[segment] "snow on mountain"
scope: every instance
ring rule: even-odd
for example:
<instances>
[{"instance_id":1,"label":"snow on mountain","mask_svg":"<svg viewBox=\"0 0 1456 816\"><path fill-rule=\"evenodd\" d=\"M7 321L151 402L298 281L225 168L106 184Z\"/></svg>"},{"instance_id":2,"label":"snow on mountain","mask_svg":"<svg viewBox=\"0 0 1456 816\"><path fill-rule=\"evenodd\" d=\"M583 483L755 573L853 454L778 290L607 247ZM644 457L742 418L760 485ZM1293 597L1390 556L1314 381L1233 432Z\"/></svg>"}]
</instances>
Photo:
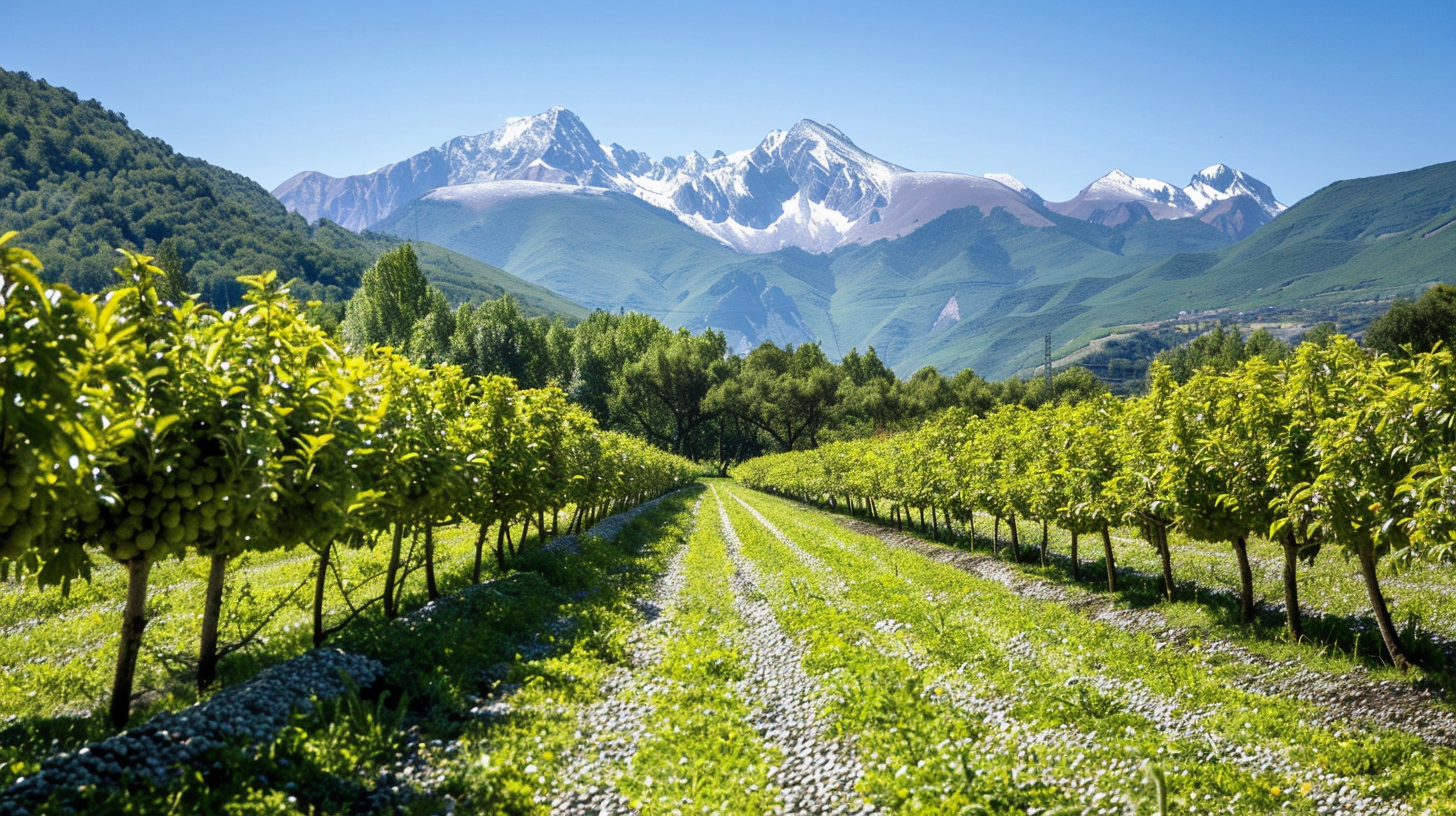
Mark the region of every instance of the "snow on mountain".
<instances>
[{"instance_id":1,"label":"snow on mountain","mask_svg":"<svg viewBox=\"0 0 1456 816\"><path fill-rule=\"evenodd\" d=\"M984 178L990 179L1010 188L1034 204L1039 206L1044 203L1043 198L1028 186L1015 177L1008 174L996 173L985 174Z\"/></svg>"},{"instance_id":2,"label":"snow on mountain","mask_svg":"<svg viewBox=\"0 0 1456 816\"><path fill-rule=\"evenodd\" d=\"M1048 209L1063 215L1109 226L1147 218L1164 219L1198 218L1239 239L1271 220L1287 207L1276 200L1272 191L1267 185L1242 172L1217 163L1193 175L1189 185L1181 188L1157 179L1135 177L1118 168L1090 184L1070 201L1046 204Z\"/></svg>"},{"instance_id":3,"label":"snow on mountain","mask_svg":"<svg viewBox=\"0 0 1456 816\"><path fill-rule=\"evenodd\" d=\"M772 131L753 149L706 157L697 152L660 160L615 144L600 144L574 114L559 106L537 116L518 118L487 134L457 138L403 161L357 177L335 178L313 172L300 173L273 191L276 198L312 222L323 216L355 231L368 228L419 197L484 203L563 189L533 190L520 186L488 186L444 195L440 191L463 186L537 182L630 194L675 214L685 224L741 252L767 252L791 246L814 252L905 234L953 208L977 205L987 212L1000 206L1025 223L1044 227L1050 223L1037 211L1041 200L1022 185L1014 187L968 174L916 173L868 154L837 128L805 119L785 131Z\"/></svg>"},{"instance_id":4,"label":"snow on mountain","mask_svg":"<svg viewBox=\"0 0 1456 816\"><path fill-rule=\"evenodd\" d=\"M848 244L903 236L954 208L977 206L986 214L999 207L1028 226L1050 226L1046 210L1110 226L1138 220L1198 217L1239 238L1284 210L1266 184L1221 164L1200 171L1186 188L1113 170L1068 202L1048 203L1014 176L915 172L868 154L837 128L805 119L786 130L771 131L755 148L707 157L698 152L660 160L618 145L600 143L573 112L555 106L541 115L513 119L490 133L459 138L368 174L337 178L314 172L299 173L273 192L282 203L311 222L325 217L355 231L369 228L411 202L427 196L483 207L520 197L573 190L630 194L674 214L682 223L741 252L762 253L793 246L820 254Z\"/></svg>"},{"instance_id":5,"label":"snow on mountain","mask_svg":"<svg viewBox=\"0 0 1456 816\"><path fill-rule=\"evenodd\" d=\"M1078 196L1067 202L1047 204L1049 208L1063 215L1086 220L1094 217L1098 211L1110 210L1123 203L1136 202L1144 206L1158 219L1191 217L1196 210L1191 199L1183 190L1169 183L1155 179L1132 176L1118 168L1083 188Z\"/></svg>"},{"instance_id":6,"label":"snow on mountain","mask_svg":"<svg viewBox=\"0 0 1456 816\"><path fill-rule=\"evenodd\" d=\"M1251 176L1222 164L1215 164L1194 175L1189 185L1183 189L1197 208L1203 210L1218 202L1228 200L1242 195L1252 198L1271 219L1288 208L1277 200L1269 186Z\"/></svg>"}]
</instances>

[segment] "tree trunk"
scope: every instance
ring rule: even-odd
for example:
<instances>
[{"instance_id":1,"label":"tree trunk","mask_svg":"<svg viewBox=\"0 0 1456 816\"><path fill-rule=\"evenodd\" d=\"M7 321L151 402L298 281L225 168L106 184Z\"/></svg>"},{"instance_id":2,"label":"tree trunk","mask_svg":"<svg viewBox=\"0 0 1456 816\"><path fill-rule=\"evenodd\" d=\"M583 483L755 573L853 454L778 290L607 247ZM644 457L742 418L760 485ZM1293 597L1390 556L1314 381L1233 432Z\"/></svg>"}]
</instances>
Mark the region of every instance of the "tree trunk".
<instances>
[{"instance_id":1,"label":"tree trunk","mask_svg":"<svg viewBox=\"0 0 1456 816\"><path fill-rule=\"evenodd\" d=\"M475 545L474 562L472 577L472 582L479 585L481 578L483 551L488 529L488 524L480 523Z\"/></svg>"},{"instance_id":2,"label":"tree trunk","mask_svg":"<svg viewBox=\"0 0 1456 816\"><path fill-rule=\"evenodd\" d=\"M932 535L933 540L940 540L940 535L939 527L936 509L932 504L931 511Z\"/></svg>"},{"instance_id":3,"label":"tree trunk","mask_svg":"<svg viewBox=\"0 0 1456 816\"><path fill-rule=\"evenodd\" d=\"M325 636L323 620L323 613L326 582L334 540L330 539L325 542L323 550L319 554L312 609L313 645L316 648L324 642Z\"/></svg>"},{"instance_id":4,"label":"tree trunk","mask_svg":"<svg viewBox=\"0 0 1456 816\"><path fill-rule=\"evenodd\" d=\"M404 524L396 523L393 530L390 556L387 568L385 585L383 595L384 613L387 619L393 619L397 617L398 611L395 601L395 592L398 576L404 531Z\"/></svg>"},{"instance_id":5,"label":"tree trunk","mask_svg":"<svg viewBox=\"0 0 1456 816\"><path fill-rule=\"evenodd\" d=\"M999 556L999 533L1001 522L1001 518L999 515L994 517L992 545L993 556Z\"/></svg>"},{"instance_id":6,"label":"tree trunk","mask_svg":"<svg viewBox=\"0 0 1456 816\"><path fill-rule=\"evenodd\" d=\"M968 517L970 544L970 549L974 552L976 543L975 520L975 512L973 508L969 513Z\"/></svg>"},{"instance_id":7,"label":"tree trunk","mask_svg":"<svg viewBox=\"0 0 1456 816\"><path fill-rule=\"evenodd\" d=\"M515 545L514 554L519 555L525 548L531 522L528 510L522 524L522 529L519 540Z\"/></svg>"},{"instance_id":8,"label":"tree trunk","mask_svg":"<svg viewBox=\"0 0 1456 816\"><path fill-rule=\"evenodd\" d=\"M1044 519L1041 524L1042 530L1042 535L1040 548L1041 560L1041 565L1044 569L1047 565L1048 547L1048 521Z\"/></svg>"},{"instance_id":9,"label":"tree trunk","mask_svg":"<svg viewBox=\"0 0 1456 816\"><path fill-rule=\"evenodd\" d=\"M1157 545L1162 565L1162 569L1166 598L1171 602L1174 597L1174 582L1171 564L1171 557L1167 539L1167 525L1159 522L1152 525L1157 539Z\"/></svg>"},{"instance_id":10,"label":"tree trunk","mask_svg":"<svg viewBox=\"0 0 1456 816\"><path fill-rule=\"evenodd\" d=\"M1070 534L1071 538L1070 547L1072 574L1074 581L1080 581L1080 567L1078 547L1079 541L1079 535L1077 531L1073 530Z\"/></svg>"},{"instance_id":11,"label":"tree trunk","mask_svg":"<svg viewBox=\"0 0 1456 816\"><path fill-rule=\"evenodd\" d=\"M424 552L426 585L428 598L431 601L437 600L440 596L437 585L435 569L435 551L433 535L434 522L426 522L424 533Z\"/></svg>"},{"instance_id":12,"label":"tree trunk","mask_svg":"<svg viewBox=\"0 0 1456 816\"><path fill-rule=\"evenodd\" d=\"M505 541L507 524L503 519L499 524L497 530L497 538L495 548L495 552L498 568L503 576L507 571L507 554Z\"/></svg>"},{"instance_id":13,"label":"tree trunk","mask_svg":"<svg viewBox=\"0 0 1456 816\"><path fill-rule=\"evenodd\" d=\"M210 559L209 577L205 593L197 680L199 693L206 691L216 679L218 659L218 633L226 567L228 560L228 555L214 554Z\"/></svg>"},{"instance_id":14,"label":"tree trunk","mask_svg":"<svg viewBox=\"0 0 1456 816\"><path fill-rule=\"evenodd\" d=\"M128 580L116 669L110 706L110 717L112 725L118 729L124 728L129 720L135 669L146 624L145 609L151 561L144 554L126 562Z\"/></svg>"},{"instance_id":15,"label":"tree trunk","mask_svg":"<svg viewBox=\"0 0 1456 816\"><path fill-rule=\"evenodd\" d=\"M1387 605L1379 584L1373 545L1360 547L1359 556L1361 568L1370 602L1386 649L1393 664L1403 672L1409 671L1410 665L1391 619Z\"/></svg>"},{"instance_id":16,"label":"tree trunk","mask_svg":"<svg viewBox=\"0 0 1456 816\"><path fill-rule=\"evenodd\" d=\"M1022 555L1019 544L1019 533L1016 516L1012 515L1008 517L1013 552L1013 556L1016 562L1020 563L1022 559Z\"/></svg>"},{"instance_id":17,"label":"tree trunk","mask_svg":"<svg viewBox=\"0 0 1456 816\"><path fill-rule=\"evenodd\" d=\"M1116 569L1109 525L1103 523L1101 530L1101 534L1103 542L1105 561L1107 573L1108 592L1117 592Z\"/></svg>"},{"instance_id":18,"label":"tree trunk","mask_svg":"<svg viewBox=\"0 0 1456 816\"><path fill-rule=\"evenodd\" d=\"M1297 643L1303 639L1301 612L1298 599L1297 568L1298 547L1292 526L1284 531L1281 536L1281 544L1284 554L1283 582L1287 624L1291 639Z\"/></svg>"},{"instance_id":19,"label":"tree trunk","mask_svg":"<svg viewBox=\"0 0 1456 816\"><path fill-rule=\"evenodd\" d=\"M1253 579L1248 554L1246 538L1241 535L1236 537L1232 543L1236 554L1240 576L1241 607L1240 612L1242 624L1254 623L1255 611L1253 593Z\"/></svg>"},{"instance_id":20,"label":"tree trunk","mask_svg":"<svg viewBox=\"0 0 1456 816\"><path fill-rule=\"evenodd\" d=\"M924 507L919 507L919 514L921 533L923 534L929 530L926 525Z\"/></svg>"}]
</instances>

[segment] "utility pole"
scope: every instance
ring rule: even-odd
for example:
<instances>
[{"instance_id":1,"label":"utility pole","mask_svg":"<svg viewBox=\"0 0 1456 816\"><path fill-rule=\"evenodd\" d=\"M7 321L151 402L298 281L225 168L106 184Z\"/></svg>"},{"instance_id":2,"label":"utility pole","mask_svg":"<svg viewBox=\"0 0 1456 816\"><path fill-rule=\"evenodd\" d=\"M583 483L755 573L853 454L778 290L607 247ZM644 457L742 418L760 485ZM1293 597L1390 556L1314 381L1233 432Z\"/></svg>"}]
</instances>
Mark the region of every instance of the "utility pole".
<instances>
[{"instance_id":1,"label":"utility pole","mask_svg":"<svg viewBox=\"0 0 1456 816\"><path fill-rule=\"evenodd\" d=\"M1049 401L1054 398L1052 364L1052 335L1049 333L1044 336L1044 368L1047 391Z\"/></svg>"}]
</instances>

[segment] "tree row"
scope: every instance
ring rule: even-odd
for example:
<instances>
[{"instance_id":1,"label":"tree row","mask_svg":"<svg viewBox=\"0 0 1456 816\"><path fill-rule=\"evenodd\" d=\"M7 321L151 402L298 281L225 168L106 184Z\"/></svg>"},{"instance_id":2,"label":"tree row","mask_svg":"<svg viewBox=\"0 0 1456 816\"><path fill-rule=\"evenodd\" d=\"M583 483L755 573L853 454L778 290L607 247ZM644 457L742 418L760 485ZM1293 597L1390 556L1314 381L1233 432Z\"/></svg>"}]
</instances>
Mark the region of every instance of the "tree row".
<instances>
[{"instance_id":1,"label":"tree row","mask_svg":"<svg viewBox=\"0 0 1456 816\"><path fill-rule=\"evenodd\" d=\"M328 636L322 601L331 559L338 547L390 547L381 605L390 618L400 612L405 538L422 534L424 577L430 597L436 597L432 541L435 526L463 521L477 526L474 573L477 582L494 528L493 557L505 570L534 527L542 540L558 532L563 517L574 531L611 512L674 488L695 476L696 465L631 437L604 430L558 388L521 389L507 376L472 377L453 366L422 367L383 345L348 351L308 320L271 273L244 279L245 305L219 314L189 298L177 305L157 297L164 275L147 257L123 252L119 285L97 297L42 283L35 255L10 245L13 233L0 238L0 567L65 591L101 557L121 564L129 577L110 715L119 728L129 716L133 676L143 632L150 566L162 558L207 557L211 566L199 646L199 685L206 686L216 677L218 620L228 560L241 552L308 547L317 559L313 612L314 643Z\"/></svg>"},{"instance_id":2,"label":"tree row","mask_svg":"<svg viewBox=\"0 0 1456 816\"><path fill-rule=\"evenodd\" d=\"M1154 364L1149 393L1133 399L1100 398L1075 404L1001 408L981 417L954 409L911 433L831 444L813 450L766 456L739 465L732 475L749 486L809 500L845 505L903 525L912 511L931 515L931 525L969 526L974 541L974 512L984 513L1008 525L1017 557L1022 549L1019 523L1039 523L1057 526L1070 532L1073 570L1079 570L1078 537L1100 537L1110 592L1118 587L1111 528L1127 524L1139 530L1161 558L1163 589L1171 599L1174 590L1172 530L1201 541L1228 543L1239 570L1242 616L1246 623L1255 615L1248 539L1266 535L1283 549L1284 603L1291 637L1302 638L1297 576L1299 564L1332 547L1357 561L1388 657L1402 669L1410 664L1381 589L1377 568L1383 559L1398 567L1420 560L1448 562L1456 552L1456 366L1450 348L1390 355L1368 352L1343 335L1328 335L1275 362L1253 355L1225 372L1205 367L1180 384L1165 365Z\"/></svg>"}]
</instances>

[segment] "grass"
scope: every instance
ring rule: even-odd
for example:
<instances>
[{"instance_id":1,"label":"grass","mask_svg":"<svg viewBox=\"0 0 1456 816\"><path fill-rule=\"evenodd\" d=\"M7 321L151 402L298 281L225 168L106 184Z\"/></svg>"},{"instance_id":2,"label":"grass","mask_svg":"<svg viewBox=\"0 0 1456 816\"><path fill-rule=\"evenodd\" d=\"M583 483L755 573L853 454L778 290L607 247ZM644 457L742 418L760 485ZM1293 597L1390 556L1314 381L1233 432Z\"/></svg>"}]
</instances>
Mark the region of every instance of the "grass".
<instances>
[{"instance_id":1,"label":"grass","mask_svg":"<svg viewBox=\"0 0 1456 816\"><path fill-rule=\"evenodd\" d=\"M1301 702L1245 692L1236 688L1252 667L1163 648L1148 635L1131 633L1086 619L1064 605L1020 597L1002 586L843 529L829 515L739 489L744 497L845 583L848 608L859 610L861 622L893 620L906 649L953 677L973 678L975 696L1009 703L1008 715L1023 724L1012 733L1090 734L1092 738L1040 758L1051 763L1082 755L1078 773L1099 776L1130 799L1146 794L1145 784L1130 771L1144 762L1157 763L1180 810L1197 802L1229 803L1239 794L1237 812L1265 812L1287 806L1297 812L1314 810L1307 794L1319 791L1325 773L1352 779L1355 789L1447 812L1456 783L1452 751L1429 747L1412 735L1374 728L1317 726L1313 708ZM1286 766L1256 773L1230 758L1268 750L1287 758ZM827 626L810 618L801 626L811 640Z\"/></svg>"},{"instance_id":2,"label":"grass","mask_svg":"<svg viewBox=\"0 0 1456 816\"><path fill-rule=\"evenodd\" d=\"M236 743L218 751L163 790L133 784L124 790L77 792L50 802L52 809L72 808L97 813L213 812L339 814L366 811L439 813L452 801L467 812L545 813L541 797L560 781L555 776L573 744L577 711L601 696L602 680L625 659L626 636L641 623L632 599L640 597L687 534L691 496L678 493L627 526L612 542L588 536L570 558L539 548L522 557L518 571L457 593L426 611L394 621L353 626L337 641L340 648L380 660L388 668L384 682L297 716L292 726L265 744ZM509 706L492 709L508 692Z\"/></svg>"},{"instance_id":3,"label":"grass","mask_svg":"<svg viewBox=\"0 0 1456 816\"><path fill-rule=\"evenodd\" d=\"M104 704L110 688L126 581L124 569L104 559L97 563L92 581L75 583L68 597L54 589L38 590L31 585L0 584L0 724L38 717L87 717ZM309 608L316 557L306 547L295 550L242 554L229 565L221 630L223 642L237 642L257 629L253 644L223 661L222 686L253 676L260 669L300 654L312 645ZM151 711L176 708L196 701L192 681L208 566L202 558L157 563L152 572L147 612L149 620L137 675L137 688L147 690L140 717ZM446 590L467 584L473 558L474 528L454 527L437 530L437 569ZM343 579L352 590L378 590L388 558L388 539L383 537L373 549L341 550L336 555ZM326 595L326 620L336 621L348 611L336 585ZM411 574L407 591L414 606L422 602L423 573ZM377 606L361 622L383 619Z\"/></svg>"},{"instance_id":4,"label":"grass","mask_svg":"<svg viewBox=\"0 0 1456 816\"><path fill-rule=\"evenodd\" d=\"M634 695L653 712L644 724L646 732L629 771L618 778L617 787L642 814L667 814L691 811L732 814L768 812L774 803L774 789L768 771L783 761L780 752L764 743L749 722L750 706L740 685L747 673L743 621L733 607L728 579L732 569L711 497L706 497L685 559L686 582L672 616L661 662L650 669Z\"/></svg>"},{"instance_id":5,"label":"grass","mask_svg":"<svg viewBox=\"0 0 1456 816\"><path fill-rule=\"evenodd\" d=\"M1163 596L1160 561L1155 550L1132 529L1114 530L1114 551L1119 571L1118 603L1135 608L1157 608L1174 625L1190 629L1190 637L1232 640L1276 659L1297 653L1305 659L1338 658L1341 671L1358 664L1381 672L1387 668L1358 564L1334 547L1325 547L1311 565L1300 561L1298 581L1306 647L1290 652L1283 608L1283 555L1279 545L1262 538L1249 539L1249 553L1259 613L1253 625L1240 624L1237 563L1228 543L1195 541L1175 532L1169 536L1177 592L1171 604ZM1417 679L1455 690L1444 668L1447 644L1456 641L1456 575L1441 564L1416 564L1398 570L1391 562L1381 562L1382 587L1395 619L1402 627L1407 645L1427 663ZM1043 568L1036 553L1041 531L1024 522L1022 571L1065 584L1076 584L1089 592L1105 592L1105 565L1098 536L1083 536L1080 541L1081 581L1072 579L1069 533L1053 528L1049 536L1050 561ZM975 548L989 553L993 518L977 513ZM1002 553L1010 558L1008 533L1002 524ZM955 546L969 548L971 542L963 535Z\"/></svg>"},{"instance_id":6,"label":"grass","mask_svg":"<svg viewBox=\"0 0 1456 816\"><path fill-rule=\"evenodd\" d=\"M849 747L861 771L852 801L904 813L1155 813L1159 785L1165 786L1169 813L1315 813L1339 792L1408 804L1413 812L1456 813L1456 752L1428 745L1409 733L1355 723L1328 722L1311 703L1247 690L1262 666L1170 647L1150 636L1091 619L1063 603L1018 595L1005 586L847 529L832 515L716 480L708 489L675 495L628 526L615 541L586 539L571 558L536 549L514 571L409 618L350 627L337 641L342 649L376 658L388 667L383 683L317 707L268 743L230 745L165 789L92 792L64 802L87 812L445 812L545 814L554 795L589 785L611 787L642 814L768 812L781 796L774 775L788 760L760 721L765 692L754 683L755 643L735 597L767 604L779 626L802 647L802 668L822 693L813 697L832 740ZM584 718L611 693L639 713L629 756L601 751L614 735L596 733ZM683 586L661 620L647 630L638 604L682 547ZM1271 640L1266 646L1303 665L1339 671L1354 666L1353 658ZM720 522L720 501L755 583L744 591ZM1184 601L1158 610L1191 618L1198 602ZM1056 569L1023 564L1013 567L1055 578ZM1206 609L1210 630L1232 628Z\"/></svg>"}]
</instances>

